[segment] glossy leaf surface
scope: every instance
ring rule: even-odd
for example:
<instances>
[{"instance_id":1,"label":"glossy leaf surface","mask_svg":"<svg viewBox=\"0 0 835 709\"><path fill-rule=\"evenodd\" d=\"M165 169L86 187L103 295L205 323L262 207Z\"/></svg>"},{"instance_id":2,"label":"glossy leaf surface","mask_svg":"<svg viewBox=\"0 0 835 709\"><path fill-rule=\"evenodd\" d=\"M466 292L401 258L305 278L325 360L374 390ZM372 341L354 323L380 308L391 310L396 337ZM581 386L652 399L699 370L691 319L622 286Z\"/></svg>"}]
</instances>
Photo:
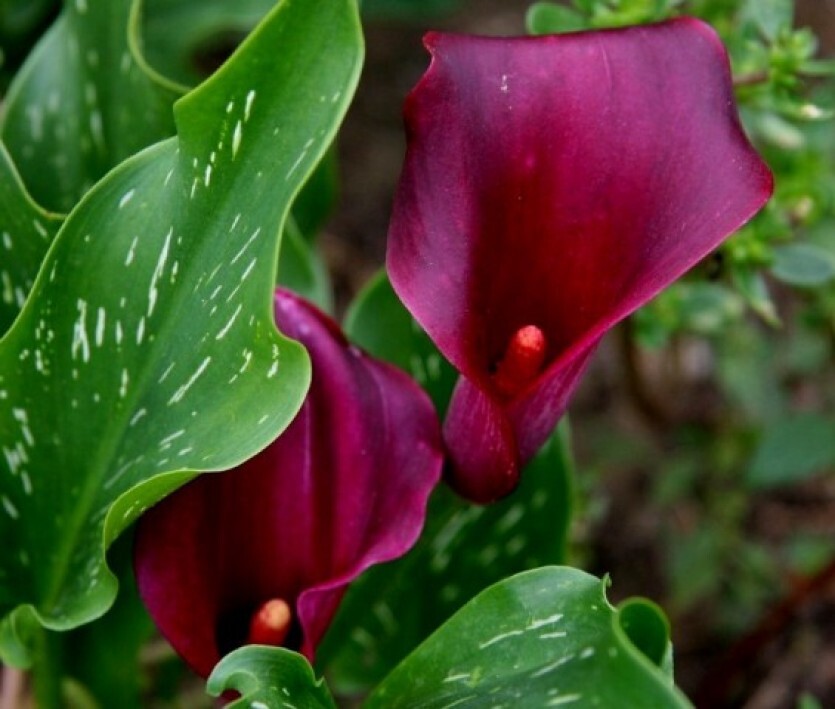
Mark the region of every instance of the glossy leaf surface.
<instances>
[{"instance_id":1,"label":"glossy leaf surface","mask_svg":"<svg viewBox=\"0 0 835 709\"><path fill-rule=\"evenodd\" d=\"M563 567L551 567L523 573L491 587L471 601L393 671L364 704L369 709L419 706L424 708L475 705L562 706L649 709L688 707L686 699L675 689L669 676L634 646L621 626L621 614L607 602L604 591L605 583L579 570ZM655 634L654 642L668 646L664 622L653 625L644 622L643 631ZM644 606L644 612L652 612L652 606Z\"/></svg>"},{"instance_id":2,"label":"glossy leaf surface","mask_svg":"<svg viewBox=\"0 0 835 709\"><path fill-rule=\"evenodd\" d=\"M235 690L241 693L240 698L226 705L230 709L276 709L282 707L300 709L335 709L335 704L323 680L316 680L311 667L303 656L283 648L259 646L248 646L235 651L224 658L215 668L207 683L207 692L213 696L218 697L227 690Z\"/></svg>"},{"instance_id":3,"label":"glossy leaf surface","mask_svg":"<svg viewBox=\"0 0 835 709\"><path fill-rule=\"evenodd\" d=\"M62 221L60 217L48 213L35 204L26 191L4 145L0 142L0 257L0 337L6 331L20 311L32 286L39 267Z\"/></svg>"},{"instance_id":4,"label":"glossy leaf surface","mask_svg":"<svg viewBox=\"0 0 835 709\"><path fill-rule=\"evenodd\" d=\"M488 586L518 572L545 565L564 563L571 508L571 466L567 426L563 426L527 467L523 481L511 497L488 507L469 505L443 485L435 492L430 504L426 527L416 547L403 559L369 570L351 587L319 655L334 687L344 691L368 690L381 681L391 669L467 601Z\"/></svg>"},{"instance_id":5,"label":"glossy leaf surface","mask_svg":"<svg viewBox=\"0 0 835 709\"><path fill-rule=\"evenodd\" d=\"M15 623L34 617L51 629L70 629L101 614L114 599L115 582L102 554L113 538L145 509L198 471L231 468L267 445L288 423L300 406L309 380L308 360L301 346L277 334L271 307L279 234L290 203L332 139L357 81L362 53L356 6L351 0L312 0L280 4L217 75L175 105L179 137L159 144L123 163L95 187L65 221L20 317L0 343L0 536L5 542L0 560L0 615L18 608Z\"/></svg>"},{"instance_id":6,"label":"glossy leaf surface","mask_svg":"<svg viewBox=\"0 0 835 709\"><path fill-rule=\"evenodd\" d=\"M60 17L39 42L14 80L8 94L0 131L29 191L38 203L53 211L68 212L88 189L112 167L150 144L174 134L171 105L183 92L148 70L136 56L139 0L68 0Z\"/></svg>"}]
</instances>

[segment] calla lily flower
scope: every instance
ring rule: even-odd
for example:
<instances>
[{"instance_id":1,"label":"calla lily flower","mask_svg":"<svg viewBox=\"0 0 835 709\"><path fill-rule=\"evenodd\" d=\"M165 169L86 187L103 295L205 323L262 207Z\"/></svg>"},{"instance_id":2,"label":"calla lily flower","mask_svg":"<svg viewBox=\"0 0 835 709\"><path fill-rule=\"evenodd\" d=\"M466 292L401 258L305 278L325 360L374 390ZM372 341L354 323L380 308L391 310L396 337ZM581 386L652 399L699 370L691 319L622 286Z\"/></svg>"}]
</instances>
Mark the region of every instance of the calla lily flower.
<instances>
[{"instance_id":1,"label":"calla lily flower","mask_svg":"<svg viewBox=\"0 0 835 709\"><path fill-rule=\"evenodd\" d=\"M136 537L135 568L141 597L160 630L195 671L206 677L224 654L246 643L285 645L312 658L349 583L370 565L399 557L413 545L422 529L428 496L440 478L442 461L440 427L429 399L406 375L350 346L334 322L310 305L288 292L278 291L275 300L276 321L282 332L301 341L310 353L313 374L311 389L295 421L271 446L233 471L203 475L165 499L142 518Z\"/></svg>"},{"instance_id":2,"label":"calla lily flower","mask_svg":"<svg viewBox=\"0 0 835 709\"><path fill-rule=\"evenodd\" d=\"M461 374L444 423L450 482L462 494L476 502L491 502L515 489L521 469L552 432L602 335L698 262L758 211L772 193L772 175L748 142L737 119L727 54L711 27L688 18L651 26L533 38L491 38L429 33L425 39L432 65L406 101L407 153L390 226L387 265L392 284L410 312Z\"/></svg>"}]
</instances>

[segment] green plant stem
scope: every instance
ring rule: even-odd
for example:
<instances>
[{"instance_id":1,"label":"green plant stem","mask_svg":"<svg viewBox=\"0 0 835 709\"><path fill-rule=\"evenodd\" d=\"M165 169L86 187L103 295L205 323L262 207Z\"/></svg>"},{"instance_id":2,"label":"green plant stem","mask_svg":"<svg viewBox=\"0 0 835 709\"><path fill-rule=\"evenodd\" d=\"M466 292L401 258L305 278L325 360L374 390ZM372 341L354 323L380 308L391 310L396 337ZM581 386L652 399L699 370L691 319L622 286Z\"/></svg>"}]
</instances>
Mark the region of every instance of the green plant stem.
<instances>
[{"instance_id":1,"label":"green plant stem","mask_svg":"<svg viewBox=\"0 0 835 709\"><path fill-rule=\"evenodd\" d=\"M58 635L39 627L33 638L33 663L31 672L33 685L33 691L38 709L61 709L63 705L61 688L62 672L61 643Z\"/></svg>"},{"instance_id":2,"label":"green plant stem","mask_svg":"<svg viewBox=\"0 0 835 709\"><path fill-rule=\"evenodd\" d=\"M766 83L769 79L769 75L767 71L760 71L747 74L739 75L733 77L733 83L734 87L753 86Z\"/></svg>"}]
</instances>

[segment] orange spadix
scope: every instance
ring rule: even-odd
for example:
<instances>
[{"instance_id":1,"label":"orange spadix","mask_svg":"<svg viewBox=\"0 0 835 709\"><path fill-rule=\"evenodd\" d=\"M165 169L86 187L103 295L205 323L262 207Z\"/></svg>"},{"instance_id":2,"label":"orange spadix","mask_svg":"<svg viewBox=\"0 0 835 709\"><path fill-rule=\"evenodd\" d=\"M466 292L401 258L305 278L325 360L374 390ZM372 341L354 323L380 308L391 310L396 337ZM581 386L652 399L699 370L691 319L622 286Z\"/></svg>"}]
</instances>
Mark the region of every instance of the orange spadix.
<instances>
[{"instance_id":1,"label":"orange spadix","mask_svg":"<svg viewBox=\"0 0 835 709\"><path fill-rule=\"evenodd\" d=\"M493 376L493 380L500 393L508 397L512 397L516 395L538 376L545 360L547 345L546 339L541 329L534 325L528 325L516 331L509 341L505 354L499 362L496 371Z\"/></svg>"},{"instance_id":2,"label":"orange spadix","mask_svg":"<svg viewBox=\"0 0 835 709\"><path fill-rule=\"evenodd\" d=\"M273 599L262 604L251 619L247 644L258 644L276 646L282 646L289 632L292 621L292 612L290 606L282 599Z\"/></svg>"}]
</instances>

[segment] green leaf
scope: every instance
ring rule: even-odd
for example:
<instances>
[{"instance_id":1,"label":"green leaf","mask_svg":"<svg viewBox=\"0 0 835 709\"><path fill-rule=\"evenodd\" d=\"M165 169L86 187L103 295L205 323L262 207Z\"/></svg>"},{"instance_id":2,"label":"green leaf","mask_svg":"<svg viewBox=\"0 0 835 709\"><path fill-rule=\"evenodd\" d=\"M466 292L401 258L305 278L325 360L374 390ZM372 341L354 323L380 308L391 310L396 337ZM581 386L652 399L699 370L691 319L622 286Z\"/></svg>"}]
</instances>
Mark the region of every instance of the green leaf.
<instances>
[{"instance_id":1,"label":"green leaf","mask_svg":"<svg viewBox=\"0 0 835 709\"><path fill-rule=\"evenodd\" d=\"M367 285L351 305L345 319L345 330L351 340L376 357L389 362L409 373L431 397L439 414L443 417L459 374L440 353L425 333L413 319L395 293L385 272L381 271Z\"/></svg>"},{"instance_id":2,"label":"green leaf","mask_svg":"<svg viewBox=\"0 0 835 709\"><path fill-rule=\"evenodd\" d=\"M669 624L662 610L652 602L642 598L634 598L626 601L618 606L618 616L621 628L632 643L655 665L663 667L671 655L670 651L671 647L669 642L670 632Z\"/></svg>"},{"instance_id":3,"label":"green leaf","mask_svg":"<svg viewBox=\"0 0 835 709\"><path fill-rule=\"evenodd\" d=\"M741 12L741 18L753 21L765 38L771 41L776 39L782 30L787 30L792 28L794 12L794 0L745 0Z\"/></svg>"},{"instance_id":4,"label":"green leaf","mask_svg":"<svg viewBox=\"0 0 835 709\"><path fill-rule=\"evenodd\" d=\"M141 693L144 678L138 667L140 651L153 634L154 626L139 597L132 572L133 546L132 535L126 534L117 541L109 556L120 582L119 594L113 606L105 616L92 623L62 636L65 662L69 674L83 686L102 708L138 709L142 706Z\"/></svg>"},{"instance_id":5,"label":"green leaf","mask_svg":"<svg viewBox=\"0 0 835 709\"><path fill-rule=\"evenodd\" d=\"M0 255L0 335L6 332L22 307L31 288L38 270L49 247L62 222L61 218L44 211L34 203L26 191L4 145L0 141Z\"/></svg>"},{"instance_id":6,"label":"green leaf","mask_svg":"<svg viewBox=\"0 0 835 709\"><path fill-rule=\"evenodd\" d=\"M765 279L760 271L747 264L733 264L731 273L734 285L750 307L768 324L776 327L781 323L773 301L769 294Z\"/></svg>"},{"instance_id":7,"label":"green leaf","mask_svg":"<svg viewBox=\"0 0 835 709\"><path fill-rule=\"evenodd\" d=\"M145 0L142 22L143 51L148 62L156 71L186 86L194 85L211 73L275 4L275 0L199 0Z\"/></svg>"},{"instance_id":8,"label":"green leaf","mask_svg":"<svg viewBox=\"0 0 835 709\"><path fill-rule=\"evenodd\" d=\"M827 251L813 244L805 243L794 243L774 248L773 252L774 260L771 269L772 274L780 280L791 285L805 287L815 287L830 282L835 276L835 261Z\"/></svg>"},{"instance_id":9,"label":"green leaf","mask_svg":"<svg viewBox=\"0 0 835 709\"><path fill-rule=\"evenodd\" d=\"M835 420L814 414L802 414L778 422L765 430L753 457L747 478L748 484L755 488L765 488L802 481L835 465Z\"/></svg>"},{"instance_id":10,"label":"green leaf","mask_svg":"<svg viewBox=\"0 0 835 709\"><path fill-rule=\"evenodd\" d=\"M112 167L149 145L174 133L171 104L183 91L147 70L133 50L141 42L137 36L139 0L68 0L61 16L38 44L10 87L0 132L30 193L39 204L55 212L68 212L88 189Z\"/></svg>"},{"instance_id":11,"label":"green leaf","mask_svg":"<svg viewBox=\"0 0 835 709\"><path fill-rule=\"evenodd\" d=\"M526 16L526 26L529 34L536 35L555 34L587 29L589 24L583 15L569 7L551 2L537 2L529 7Z\"/></svg>"},{"instance_id":12,"label":"green leaf","mask_svg":"<svg viewBox=\"0 0 835 709\"><path fill-rule=\"evenodd\" d=\"M313 246L303 237L292 215L288 220L282 240L282 246L279 261L278 283L283 286L292 290L319 306L323 310L330 313L333 309L333 298L330 280L326 267Z\"/></svg>"},{"instance_id":13,"label":"green leaf","mask_svg":"<svg viewBox=\"0 0 835 709\"><path fill-rule=\"evenodd\" d=\"M665 673L634 646L622 628L622 613L611 607L605 596L603 582L581 571L564 567L550 567L520 574L491 587L471 601L395 669L373 693L366 704L366 709L422 706L426 709L453 705L514 704L521 706L563 706L646 709L690 706Z\"/></svg>"},{"instance_id":14,"label":"green leaf","mask_svg":"<svg viewBox=\"0 0 835 709\"><path fill-rule=\"evenodd\" d=\"M7 81L7 72L19 65L41 33L60 3L56 0L0 0L0 83L0 94L4 91Z\"/></svg>"},{"instance_id":15,"label":"green leaf","mask_svg":"<svg viewBox=\"0 0 835 709\"><path fill-rule=\"evenodd\" d=\"M473 595L506 576L539 566L564 562L571 508L571 484L572 470L567 427L564 423L536 458L525 468L519 488L507 499L487 507L470 505L442 485L431 498L425 530L415 548L401 560L370 569L351 587L317 655L326 668L334 686L349 691L368 689L380 681L393 667Z\"/></svg>"},{"instance_id":16,"label":"green leaf","mask_svg":"<svg viewBox=\"0 0 835 709\"><path fill-rule=\"evenodd\" d=\"M242 697L226 705L229 709L267 709L284 707L298 709L335 709L336 705L323 680L316 680L311 667L302 655L283 648L250 645L239 649L224 657L213 671L207 682L207 691L211 696L218 697L227 690L235 690L241 693Z\"/></svg>"},{"instance_id":17,"label":"green leaf","mask_svg":"<svg viewBox=\"0 0 835 709\"><path fill-rule=\"evenodd\" d=\"M704 334L719 334L744 314L744 305L740 297L730 289L718 283L704 282L682 282L676 285L679 298L678 311L679 322L682 329L692 332Z\"/></svg>"},{"instance_id":18,"label":"green leaf","mask_svg":"<svg viewBox=\"0 0 835 709\"><path fill-rule=\"evenodd\" d=\"M306 240L313 242L331 214L336 204L338 196L338 178L336 149L331 148L325 155L304 186L293 205L292 212L299 230Z\"/></svg>"},{"instance_id":19,"label":"green leaf","mask_svg":"<svg viewBox=\"0 0 835 709\"><path fill-rule=\"evenodd\" d=\"M0 539L0 615L31 616L52 630L70 629L101 615L114 600L116 583L103 554L116 535L145 509L198 472L232 468L270 443L292 418L303 400L309 379L309 363L303 347L278 335L273 320L273 294L279 236L290 203L332 140L357 81L362 58L362 37L353 0L307 0L280 4L217 74L175 106L179 137L158 144L120 165L90 191L68 218L54 242L22 313L0 343Z\"/></svg>"}]
</instances>

